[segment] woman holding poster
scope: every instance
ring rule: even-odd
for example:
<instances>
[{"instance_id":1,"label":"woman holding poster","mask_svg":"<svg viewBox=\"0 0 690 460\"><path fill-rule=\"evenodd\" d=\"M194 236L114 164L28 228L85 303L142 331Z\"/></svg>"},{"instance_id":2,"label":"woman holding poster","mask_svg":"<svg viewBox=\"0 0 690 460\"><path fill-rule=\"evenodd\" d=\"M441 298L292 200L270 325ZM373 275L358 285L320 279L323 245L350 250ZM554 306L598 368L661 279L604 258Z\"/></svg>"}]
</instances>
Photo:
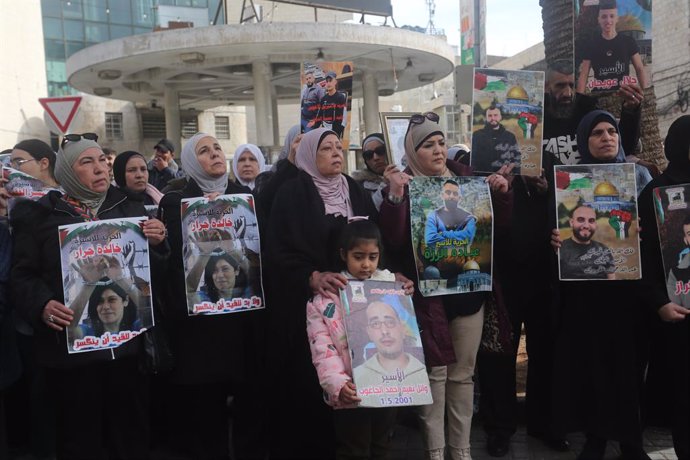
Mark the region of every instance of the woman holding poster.
<instances>
[{"instance_id":1,"label":"woman holding poster","mask_svg":"<svg viewBox=\"0 0 690 460\"><path fill-rule=\"evenodd\" d=\"M560 297L559 319L554 348L553 414L556 430L563 433L582 431L586 432L586 442L579 458L594 459L603 458L608 440L618 441L624 458L649 459L643 450L639 403L639 394L642 372L641 365L644 341L640 334L643 318L643 300L638 293L639 281L617 279L615 270L606 279L596 280L561 281L559 285ZM625 162L618 123L610 113L600 110L595 110L586 115L579 124L577 131L577 146L581 157L580 164L609 164ZM560 258L575 256L570 259L581 264L588 262L587 257L578 256L584 246L603 236L607 229L598 222L595 210L587 205L579 205L589 214L573 220L573 237L561 241L559 230L553 230L552 246L560 248ZM600 259L613 258L609 248L596 255ZM615 228L621 224L610 220L605 224Z\"/></svg>"},{"instance_id":2,"label":"woman holding poster","mask_svg":"<svg viewBox=\"0 0 690 460\"><path fill-rule=\"evenodd\" d=\"M267 229L268 259L271 263L269 276L271 280L271 333L276 347L271 357L275 361L268 365L277 376L291 376L280 381L281 389L291 396L274 402L275 443L272 447L272 458L304 458L307 453L320 460L333 456L334 437L332 417L327 406L323 404L321 388L311 358L305 325L306 319L305 304L316 293L336 292L347 283L345 277L339 273L340 258L337 248L338 237L351 216L366 216L374 220L377 214L369 193L343 172L344 164L343 145L335 132L323 127L305 133L297 149L295 164L299 170L297 176L285 182L275 196ZM301 414L302 420L309 420L308 425L294 423L295 414Z\"/></svg>"},{"instance_id":3,"label":"woman holding poster","mask_svg":"<svg viewBox=\"0 0 690 460\"><path fill-rule=\"evenodd\" d=\"M138 354L142 341L136 337L115 348L68 355L65 330L80 320L73 311L64 305L63 280L58 234L58 226L108 219L146 216L143 203L129 200L125 194L110 184L106 158L93 133L65 135L57 156L54 175L66 193L52 191L37 201L22 201L16 205L11 218L15 251L11 285L13 297L23 300L17 304L19 314L35 328L36 358L48 368L48 386L56 404L57 458L102 458L104 445L112 457L127 459L147 458L148 454L147 379L138 372ZM160 220L152 219L143 223L143 231L149 242L153 261L166 259L165 230ZM74 396L66 399L66 393Z\"/></svg>"},{"instance_id":4,"label":"woman holding poster","mask_svg":"<svg viewBox=\"0 0 690 460\"><path fill-rule=\"evenodd\" d=\"M160 214L167 227L171 249L171 260L166 274L167 286L163 293L169 327L170 338L176 364L171 376L172 395L176 403L164 417L169 420L170 442L181 444L177 447L190 453L193 458L225 458L229 456L229 427L227 401L230 395L234 396L233 444L237 458L247 458L249 454L239 449L241 445L256 449L260 431L254 421L263 416L258 399L250 401L248 391L257 383L248 381L249 376L256 374L260 359L260 338L254 328L263 319L260 312L211 315L188 315L187 286L194 284L192 295L212 296L212 286L226 286L228 281L212 276L218 266L203 270L212 258L211 254L224 239L220 233L228 230L209 229L205 232L207 244L197 240L192 242L208 255L198 255L199 266L186 276L183 259L183 246L190 246L183 239L182 216L182 200L186 198L206 197L214 201L219 195L251 193L249 189L229 180L225 155L217 139L205 133L197 133L186 142L181 153L181 164L189 179L184 189L167 193L160 202ZM211 275L208 286L204 292L196 293L202 270ZM221 264L228 274L236 269ZM224 246L223 251L227 253L231 250Z\"/></svg>"},{"instance_id":5,"label":"woman holding poster","mask_svg":"<svg viewBox=\"0 0 690 460\"><path fill-rule=\"evenodd\" d=\"M414 297L415 309L420 328L426 363L430 368L429 377L434 404L420 407L424 440L428 458L443 460L446 447L444 415L448 412L448 447L452 459L470 458L470 431L473 412L474 376L475 362L480 343L484 318L483 309L488 293L479 292L433 297L423 297L416 282ZM390 248L391 257L398 256L396 269L411 279L418 278L411 237L409 182L412 176L452 177L473 175L471 168L448 159L445 136L440 127L438 114L430 112L411 116L405 139L405 151L409 166L402 172L394 165L389 165L384 174L391 185L384 193L385 198L381 206L381 223L382 233ZM487 178L493 197L495 220L498 226L509 224L512 193L507 180L502 174L493 174Z\"/></svg>"}]
</instances>

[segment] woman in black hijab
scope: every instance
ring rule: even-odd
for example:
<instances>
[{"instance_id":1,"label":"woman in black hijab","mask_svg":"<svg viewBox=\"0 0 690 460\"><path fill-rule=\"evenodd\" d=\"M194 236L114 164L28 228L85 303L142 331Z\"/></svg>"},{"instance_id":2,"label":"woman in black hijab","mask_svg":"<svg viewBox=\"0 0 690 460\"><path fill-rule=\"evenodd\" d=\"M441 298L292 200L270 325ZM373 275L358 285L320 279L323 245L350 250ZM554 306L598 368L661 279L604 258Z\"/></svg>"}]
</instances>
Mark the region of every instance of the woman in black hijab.
<instances>
[{"instance_id":1,"label":"woman in black hijab","mask_svg":"<svg viewBox=\"0 0 690 460\"><path fill-rule=\"evenodd\" d=\"M651 423L671 425L675 452L679 459L690 459L690 426L689 421L690 407L688 398L690 358L690 309L670 300L661 254L652 193L655 188L690 183L690 114L676 119L669 129L664 145L665 154L670 163L663 174L649 183L640 196L639 203L642 230L641 235L642 266L643 279L641 292L650 311L657 314L650 315L652 334L650 358L645 395L646 408Z\"/></svg>"}]
</instances>

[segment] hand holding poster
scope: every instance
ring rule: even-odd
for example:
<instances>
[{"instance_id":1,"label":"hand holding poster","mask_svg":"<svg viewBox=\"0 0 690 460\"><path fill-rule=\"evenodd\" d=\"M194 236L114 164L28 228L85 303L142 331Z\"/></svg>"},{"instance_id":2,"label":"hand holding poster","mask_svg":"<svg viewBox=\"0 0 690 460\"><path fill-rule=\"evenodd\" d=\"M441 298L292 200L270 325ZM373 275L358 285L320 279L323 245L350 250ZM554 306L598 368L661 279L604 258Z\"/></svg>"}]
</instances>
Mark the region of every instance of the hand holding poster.
<instances>
[{"instance_id":1,"label":"hand holding poster","mask_svg":"<svg viewBox=\"0 0 690 460\"><path fill-rule=\"evenodd\" d=\"M493 225L491 197L488 185L483 177L414 177L410 182L410 204L413 250L418 268L419 290L425 296L433 296L491 290Z\"/></svg>"},{"instance_id":2,"label":"hand holding poster","mask_svg":"<svg viewBox=\"0 0 690 460\"><path fill-rule=\"evenodd\" d=\"M183 199L181 205L183 249L183 258L187 291L188 315L207 314L220 314L259 309L265 307L261 278L260 245L258 228L252 195L248 194L221 195L211 202L206 198L193 198Z\"/></svg>"},{"instance_id":3,"label":"hand holding poster","mask_svg":"<svg viewBox=\"0 0 690 460\"><path fill-rule=\"evenodd\" d=\"M560 232L559 268L561 280L607 280L637 279L641 278L636 184L634 164L617 163L613 164L567 166L555 166L557 220L557 226Z\"/></svg>"},{"instance_id":4,"label":"hand holding poster","mask_svg":"<svg viewBox=\"0 0 690 460\"><path fill-rule=\"evenodd\" d=\"M126 218L81 223L59 227L59 233L65 305L73 311L74 318L67 331L68 354L116 347L138 335L154 325L150 280L150 268L147 242L140 224L147 218Z\"/></svg>"},{"instance_id":5,"label":"hand holding poster","mask_svg":"<svg viewBox=\"0 0 690 460\"><path fill-rule=\"evenodd\" d=\"M690 308L690 207L688 203L690 196L690 184L655 188L653 192L654 204L664 269L667 282L667 291L670 301L686 308Z\"/></svg>"},{"instance_id":6,"label":"hand holding poster","mask_svg":"<svg viewBox=\"0 0 690 460\"><path fill-rule=\"evenodd\" d=\"M541 161L543 129L544 72L515 71L481 68L475 68L474 73L472 145L471 156L471 165L476 172L494 172L508 164L514 164L513 174L537 176L541 175Z\"/></svg>"},{"instance_id":7,"label":"hand holding poster","mask_svg":"<svg viewBox=\"0 0 690 460\"><path fill-rule=\"evenodd\" d=\"M406 406L431 404L432 400L419 331L411 299L398 283L381 281L357 281L351 280L341 292L341 299L346 314L345 321L348 343L352 355L353 377L361 407L375 407Z\"/></svg>"}]
</instances>

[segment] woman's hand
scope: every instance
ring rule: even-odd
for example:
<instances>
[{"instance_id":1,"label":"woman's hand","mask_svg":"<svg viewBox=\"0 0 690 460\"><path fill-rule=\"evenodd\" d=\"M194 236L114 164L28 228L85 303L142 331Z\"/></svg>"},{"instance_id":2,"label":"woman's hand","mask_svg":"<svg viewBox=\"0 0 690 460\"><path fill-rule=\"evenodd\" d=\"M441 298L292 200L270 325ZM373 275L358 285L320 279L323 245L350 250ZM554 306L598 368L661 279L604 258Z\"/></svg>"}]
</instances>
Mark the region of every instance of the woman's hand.
<instances>
[{"instance_id":1,"label":"woman's hand","mask_svg":"<svg viewBox=\"0 0 690 460\"><path fill-rule=\"evenodd\" d=\"M101 279L106 277L112 280L117 280L123 278L122 269L116 259L106 256L96 256L89 259L76 261L76 264L72 264L72 266L80 275L86 284L92 284L97 282Z\"/></svg>"},{"instance_id":2,"label":"woman's hand","mask_svg":"<svg viewBox=\"0 0 690 460\"><path fill-rule=\"evenodd\" d=\"M71 310L61 303L55 300L49 300L46 304L40 317L47 326L57 331L61 331L72 323L74 317Z\"/></svg>"},{"instance_id":3,"label":"woman's hand","mask_svg":"<svg viewBox=\"0 0 690 460\"><path fill-rule=\"evenodd\" d=\"M384 178L390 185L390 192L393 196L402 197L404 194L404 190L405 186L409 183L411 176L399 170L396 164L391 164L386 167L383 174Z\"/></svg>"},{"instance_id":4,"label":"woman's hand","mask_svg":"<svg viewBox=\"0 0 690 460\"><path fill-rule=\"evenodd\" d=\"M357 395L355 386L353 382L348 381L340 390L339 399L343 404L353 404L361 402L361 399Z\"/></svg>"},{"instance_id":5,"label":"woman's hand","mask_svg":"<svg viewBox=\"0 0 690 460\"><path fill-rule=\"evenodd\" d=\"M395 275L395 279L397 282L401 282L406 295L412 295L414 292L414 282L403 275L402 273L396 272Z\"/></svg>"},{"instance_id":6,"label":"woman's hand","mask_svg":"<svg viewBox=\"0 0 690 460\"><path fill-rule=\"evenodd\" d=\"M690 310L683 307L672 302L669 302L658 309L658 313L661 319L666 322L679 322L684 320L690 312Z\"/></svg>"},{"instance_id":7,"label":"woman's hand","mask_svg":"<svg viewBox=\"0 0 690 460\"><path fill-rule=\"evenodd\" d=\"M560 249L562 241L560 235L560 233L558 229L552 229L551 239L550 243L555 252L556 252Z\"/></svg>"},{"instance_id":8,"label":"woman's hand","mask_svg":"<svg viewBox=\"0 0 690 460\"><path fill-rule=\"evenodd\" d=\"M506 193L510 190L510 185L508 180L505 176L512 170L513 166L511 163L510 165L505 165L499 169L499 171L487 177L486 181L489 185L491 191L498 193Z\"/></svg>"},{"instance_id":9,"label":"woman's hand","mask_svg":"<svg viewBox=\"0 0 690 460\"><path fill-rule=\"evenodd\" d=\"M522 176L525 182L530 188L534 189L537 193L541 194L545 193L548 189L548 183L544 176L544 171L542 168L540 176Z\"/></svg>"},{"instance_id":10,"label":"woman's hand","mask_svg":"<svg viewBox=\"0 0 690 460\"><path fill-rule=\"evenodd\" d=\"M324 272L314 271L310 277L309 282L311 288L314 293L324 296L329 292L337 295L340 289L344 288L347 284L347 279L342 274L330 272Z\"/></svg>"},{"instance_id":11,"label":"woman's hand","mask_svg":"<svg viewBox=\"0 0 690 460\"><path fill-rule=\"evenodd\" d=\"M630 110L634 110L638 108L642 103L644 96L644 92L638 84L621 84L617 94L624 100L623 105L626 109Z\"/></svg>"},{"instance_id":12,"label":"woman's hand","mask_svg":"<svg viewBox=\"0 0 690 460\"><path fill-rule=\"evenodd\" d=\"M192 244L196 245L201 255L210 255L217 249L223 249L223 244L231 246L234 238L228 230L218 230L216 229L197 233L196 236L190 236L189 240Z\"/></svg>"},{"instance_id":13,"label":"woman's hand","mask_svg":"<svg viewBox=\"0 0 690 460\"><path fill-rule=\"evenodd\" d=\"M151 245L155 246L161 243L165 240L166 236L166 230L164 224L158 219L153 218L142 222L142 227L144 235L149 241Z\"/></svg>"},{"instance_id":14,"label":"woman's hand","mask_svg":"<svg viewBox=\"0 0 690 460\"><path fill-rule=\"evenodd\" d=\"M222 193L218 192L211 192L213 193L206 194L203 196L209 200L207 201L214 201L217 197L222 195Z\"/></svg>"}]
</instances>

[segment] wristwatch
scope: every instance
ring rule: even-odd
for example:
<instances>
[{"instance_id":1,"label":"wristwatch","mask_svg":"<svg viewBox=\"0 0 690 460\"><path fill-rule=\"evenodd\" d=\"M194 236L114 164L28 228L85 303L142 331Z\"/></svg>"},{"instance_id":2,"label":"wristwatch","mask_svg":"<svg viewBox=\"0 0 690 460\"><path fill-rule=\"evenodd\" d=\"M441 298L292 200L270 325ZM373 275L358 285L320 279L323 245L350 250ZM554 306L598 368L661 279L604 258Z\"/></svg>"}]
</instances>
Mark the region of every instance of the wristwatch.
<instances>
[{"instance_id":1,"label":"wristwatch","mask_svg":"<svg viewBox=\"0 0 690 460\"><path fill-rule=\"evenodd\" d=\"M403 196L396 196L390 193L388 195L388 200L393 204L400 204L403 200Z\"/></svg>"}]
</instances>

